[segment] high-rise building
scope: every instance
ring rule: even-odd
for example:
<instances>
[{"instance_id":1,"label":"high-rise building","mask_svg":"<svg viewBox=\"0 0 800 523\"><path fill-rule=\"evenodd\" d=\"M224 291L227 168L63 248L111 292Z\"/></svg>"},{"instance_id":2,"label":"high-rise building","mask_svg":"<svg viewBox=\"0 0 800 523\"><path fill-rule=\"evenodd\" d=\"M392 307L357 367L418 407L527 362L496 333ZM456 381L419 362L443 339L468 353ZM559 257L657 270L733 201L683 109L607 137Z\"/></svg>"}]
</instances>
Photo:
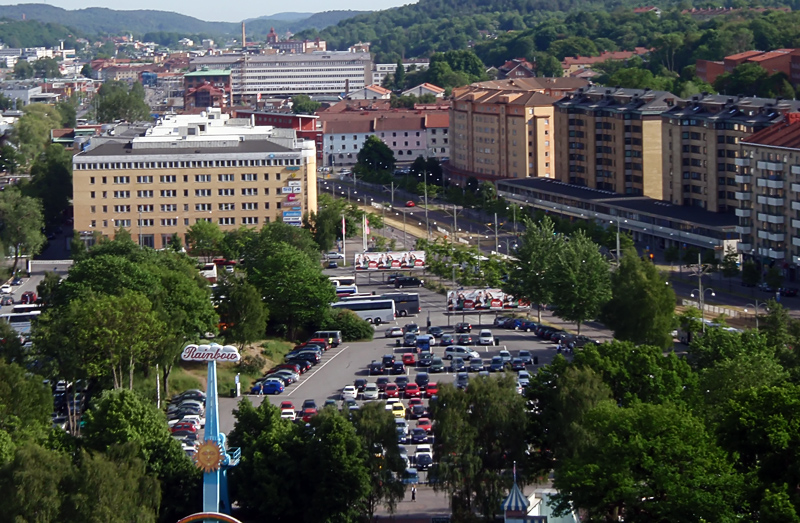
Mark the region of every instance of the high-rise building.
<instances>
[{"instance_id":1,"label":"high-rise building","mask_svg":"<svg viewBox=\"0 0 800 523\"><path fill-rule=\"evenodd\" d=\"M258 228L270 221L282 221L299 227L304 214L317 209L315 145L313 141L298 139L294 130L251 125L251 119L233 119L216 108L206 114L170 116L160 120L142 135L129 140L101 144L73 156L73 181L74 227L88 244L98 235L111 236L122 226L142 245L157 248L166 247L173 233L183 237L190 226L200 220L213 221L224 230L232 230L242 226Z\"/></svg>"},{"instance_id":2,"label":"high-rise building","mask_svg":"<svg viewBox=\"0 0 800 523\"><path fill-rule=\"evenodd\" d=\"M741 153L740 140L783 119L785 113L800 110L800 102L772 99L737 97L718 95L700 94L678 102L673 108L663 113L663 164L664 199L678 205L699 207L714 212L733 212L740 207L739 193L749 193L750 187L738 177Z\"/></svg>"},{"instance_id":3,"label":"high-rise building","mask_svg":"<svg viewBox=\"0 0 800 523\"><path fill-rule=\"evenodd\" d=\"M678 97L665 91L613 88L593 86L570 94L555 104L556 141L559 145L556 151L556 171L558 179L565 183L630 195L642 195L661 200L663 195L662 172L662 128L661 115L677 104Z\"/></svg>"},{"instance_id":4,"label":"high-rise building","mask_svg":"<svg viewBox=\"0 0 800 523\"><path fill-rule=\"evenodd\" d=\"M487 179L541 177L555 177L554 160L556 145L553 104L563 95L587 84L585 80L569 78L516 78L504 80L476 83L469 86L454 89L450 120L451 150L450 159L446 167L448 174L458 179L472 177Z\"/></svg>"}]
</instances>

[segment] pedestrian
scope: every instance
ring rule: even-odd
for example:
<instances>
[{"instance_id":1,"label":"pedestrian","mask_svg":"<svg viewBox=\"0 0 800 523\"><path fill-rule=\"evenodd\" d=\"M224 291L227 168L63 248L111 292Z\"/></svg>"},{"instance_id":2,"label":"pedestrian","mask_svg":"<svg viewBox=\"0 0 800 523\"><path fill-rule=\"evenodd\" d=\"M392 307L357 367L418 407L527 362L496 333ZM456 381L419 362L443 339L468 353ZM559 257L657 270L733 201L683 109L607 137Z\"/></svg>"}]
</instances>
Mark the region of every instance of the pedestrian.
<instances>
[{"instance_id":1,"label":"pedestrian","mask_svg":"<svg viewBox=\"0 0 800 523\"><path fill-rule=\"evenodd\" d=\"M416 487L413 485L412 484L411 495L412 502L415 502L416 500Z\"/></svg>"}]
</instances>

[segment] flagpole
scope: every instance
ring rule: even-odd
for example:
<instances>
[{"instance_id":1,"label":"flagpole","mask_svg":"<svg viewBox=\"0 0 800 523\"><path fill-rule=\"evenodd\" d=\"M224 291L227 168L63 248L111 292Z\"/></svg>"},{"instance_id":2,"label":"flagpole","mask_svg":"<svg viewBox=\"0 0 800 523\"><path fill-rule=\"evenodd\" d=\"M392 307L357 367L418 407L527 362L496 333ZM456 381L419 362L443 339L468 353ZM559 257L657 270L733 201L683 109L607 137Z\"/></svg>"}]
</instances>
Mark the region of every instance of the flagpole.
<instances>
[{"instance_id":1,"label":"flagpole","mask_svg":"<svg viewBox=\"0 0 800 523\"><path fill-rule=\"evenodd\" d=\"M346 234L345 217L343 213L342 216L342 253L344 257L343 260L343 266L346 266Z\"/></svg>"}]
</instances>

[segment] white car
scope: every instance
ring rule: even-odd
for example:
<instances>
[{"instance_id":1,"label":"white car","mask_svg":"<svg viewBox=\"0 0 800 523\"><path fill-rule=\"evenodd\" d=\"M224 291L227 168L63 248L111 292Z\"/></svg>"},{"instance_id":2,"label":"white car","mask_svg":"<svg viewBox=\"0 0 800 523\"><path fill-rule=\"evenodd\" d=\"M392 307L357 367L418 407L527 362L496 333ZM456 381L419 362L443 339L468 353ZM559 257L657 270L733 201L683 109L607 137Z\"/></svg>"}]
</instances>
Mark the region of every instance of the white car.
<instances>
[{"instance_id":1,"label":"white car","mask_svg":"<svg viewBox=\"0 0 800 523\"><path fill-rule=\"evenodd\" d=\"M404 335L403 330L401 327L389 327L385 332L385 337L388 338L397 337L401 337Z\"/></svg>"},{"instance_id":2,"label":"white car","mask_svg":"<svg viewBox=\"0 0 800 523\"><path fill-rule=\"evenodd\" d=\"M330 252L326 254L326 258L329 260L333 260L338 259L344 260L344 256L342 253L334 252Z\"/></svg>"},{"instance_id":3,"label":"white car","mask_svg":"<svg viewBox=\"0 0 800 523\"><path fill-rule=\"evenodd\" d=\"M12 286L8 284L3 284L5 285L0 286L0 294L11 294L13 293Z\"/></svg>"},{"instance_id":4,"label":"white car","mask_svg":"<svg viewBox=\"0 0 800 523\"><path fill-rule=\"evenodd\" d=\"M358 391L355 386L351 385L347 385L342 389L341 398L343 400L353 399L353 400L357 399Z\"/></svg>"},{"instance_id":5,"label":"white car","mask_svg":"<svg viewBox=\"0 0 800 523\"><path fill-rule=\"evenodd\" d=\"M292 409L282 409L281 412L281 418L283 419L287 419L291 421L295 421L296 419L296 412Z\"/></svg>"},{"instance_id":6,"label":"white car","mask_svg":"<svg viewBox=\"0 0 800 523\"><path fill-rule=\"evenodd\" d=\"M379 399L380 393L376 383L367 383L362 393L363 400L375 400Z\"/></svg>"},{"instance_id":7,"label":"white car","mask_svg":"<svg viewBox=\"0 0 800 523\"><path fill-rule=\"evenodd\" d=\"M479 358L480 356L478 352L474 350L467 347L454 345L446 348L444 354L444 358L450 360L456 357L460 357L467 361L473 358Z\"/></svg>"},{"instance_id":8,"label":"white car","mask_svg":"<svg viewBox=\"0 0 800 523\"><path fill-rule=\"evenodd\" d=\"M478 339L478 345L494 345L494 340L492 332L488 328L480 331Z\"/></svg>"},{"instance_id":9,"label":"white car","mask_svg":"<svg viewBox=\"0 0 800 523\"><path fill-rule=\"evenodd\" d=\"M180 422L190 422L196 425L198 429L205 426L205 417L198 415L184 415Z\"/></svg>"}]
</instances>

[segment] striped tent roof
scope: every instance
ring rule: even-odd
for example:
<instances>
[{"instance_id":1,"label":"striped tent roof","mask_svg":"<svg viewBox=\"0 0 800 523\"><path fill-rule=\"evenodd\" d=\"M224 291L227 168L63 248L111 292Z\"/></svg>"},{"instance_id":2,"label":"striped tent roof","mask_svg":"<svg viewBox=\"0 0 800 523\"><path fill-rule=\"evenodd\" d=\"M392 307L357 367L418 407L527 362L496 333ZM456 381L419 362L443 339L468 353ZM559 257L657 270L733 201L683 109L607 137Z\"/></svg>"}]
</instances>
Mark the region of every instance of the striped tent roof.
<instances>
[{"instance_id":1,"label":"striped tent roof","mask_svg":"<svg viewBox=\"0 0 800 523\"><path fill-rule=\"evenodd\" d=\"M523 511L527 511L530 504L530 502L526 496L522 492L515 482L507 498L503 502L501 506L502 510L506 512L512 511L516 512Z\"/></svg>"}]
</instances>

